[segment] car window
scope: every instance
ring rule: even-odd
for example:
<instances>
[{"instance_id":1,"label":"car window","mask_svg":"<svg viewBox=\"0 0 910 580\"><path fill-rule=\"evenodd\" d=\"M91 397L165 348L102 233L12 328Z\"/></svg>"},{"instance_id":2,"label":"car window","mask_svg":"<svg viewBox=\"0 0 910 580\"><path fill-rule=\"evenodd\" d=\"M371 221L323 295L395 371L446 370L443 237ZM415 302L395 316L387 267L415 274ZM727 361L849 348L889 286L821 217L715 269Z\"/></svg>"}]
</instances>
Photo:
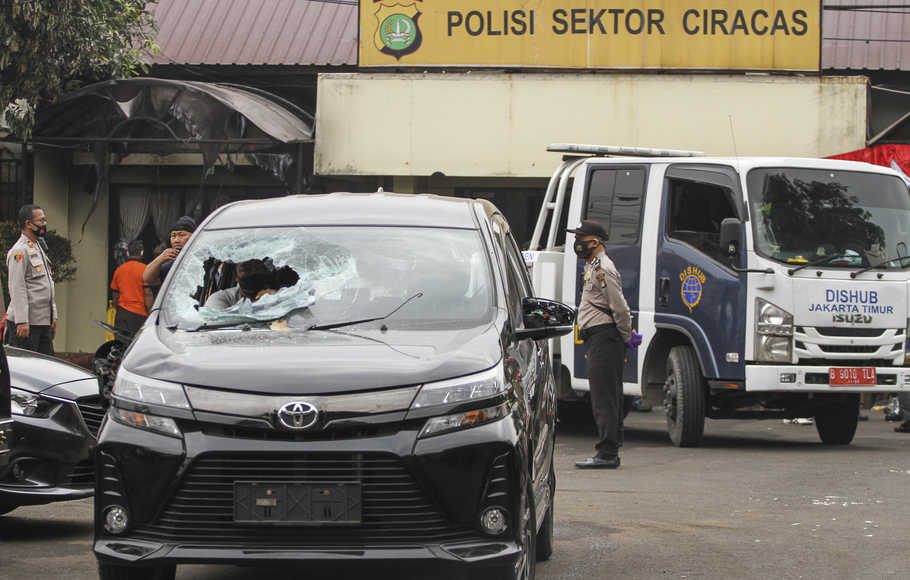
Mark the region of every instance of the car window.
<instances>
[{"instance_id":1,"label":"car window","mask_svg":"<svg viewBox=\"0 0 910 580\"><path fill-rule=\"evenodd\" d=\"M276 329L270 324L278 320L293 329L387 316L403 325L467 326L490 320L492 299L490 273L478 230L433 228L359 227L285 227L197 232L186 256L181 259L162 303L166 325L191 330L249 324L261 329ZM249 284L250 271L256 274L255 284Z\"/></svg>"}]
</instances>

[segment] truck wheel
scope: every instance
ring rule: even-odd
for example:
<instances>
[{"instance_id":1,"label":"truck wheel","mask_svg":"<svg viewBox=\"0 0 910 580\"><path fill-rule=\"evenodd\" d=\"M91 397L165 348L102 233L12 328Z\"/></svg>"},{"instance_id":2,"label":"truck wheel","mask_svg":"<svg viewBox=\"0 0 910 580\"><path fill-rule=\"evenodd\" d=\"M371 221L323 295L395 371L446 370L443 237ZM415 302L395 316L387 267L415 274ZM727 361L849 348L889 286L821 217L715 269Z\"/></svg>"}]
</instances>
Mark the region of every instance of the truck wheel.
<instances>
[{"instance_id":1,"label":"truck wheel","mask_svg":"<svg viewBox=\"0 0 910 580\"><path fill-rule=\"evenodd\" d=\"M176 565L154 566L126 566L108 563L99 560L98 564L100 580L174 580L176 575Z\"/></svg>"},{"instance_id":2,"label":"truck wheel","mask_svg":"<svg viewBox=\"0 0 910 580\"><path fill-rule=\"evenodd\" d=\"M701 442L704 430L706 403L705 386L694 351L690 346L677 346L670 349L667 361L667 378L664 385L664 403L670 439L675 446L682 447L698 446Z\"/></svg>"},{"instance_id":3,"label":"truck wheel","mask_svg":"<svg viewBox=\"0 0 910 580\"><path fill-rule=\"evenodd\" d=\"M860 399L859 394L850 394L845 396L841 404L822 407L815 415L815 424L822 442L827 445L846 445L851 443L854 437L858 422L859 407Z\"/></svg>"}]
</instances>

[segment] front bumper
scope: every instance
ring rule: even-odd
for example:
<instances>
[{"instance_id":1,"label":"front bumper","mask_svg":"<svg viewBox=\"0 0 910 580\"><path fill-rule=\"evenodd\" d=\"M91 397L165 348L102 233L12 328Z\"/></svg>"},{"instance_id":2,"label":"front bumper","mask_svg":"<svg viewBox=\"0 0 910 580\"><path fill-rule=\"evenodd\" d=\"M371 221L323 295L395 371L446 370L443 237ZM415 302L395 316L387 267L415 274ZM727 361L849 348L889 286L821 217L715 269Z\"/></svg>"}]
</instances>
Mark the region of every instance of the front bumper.
<instances>
[{"instance_id":1,"label":"front bumper","mask_svg":"<svg viewBox=\"0 0 910 580\"><path fill-rule=\"evenodd\" d=\"M80 499L92 496L94 492L94 463L93 459L95 439L89 431L76 404L60 402L47 417L41 418L13 415L12 439L6 469L0 471L0 503L15 506L39 505L53 502Z\"/></svg>"},{"instance_id":2,"label":"front bumper","mask_svg":"<svg viewBox=\"0 0 910 580\"><path fill-rule=\"evenodd\" d=\"M889 367L875 367L879 384L866 386L833 386L828 382L829 370L834 367L841 368L845 365L817 366L777 365L746 365L745 391L750 392L764 392L768 391L787 392L853 393L864 392L893 392L910 390L910 368L893 366ZM781 381L784 375L795 375L792 382Z\"/></svg>"},{"instance_id":3,"label":"front bumper","mask_svg":"<svg viewBox=\"0 0 910 580\"><path fill-rule=\"evenodd\" d=\"M311 565L366 567L403 564L427 568L427 575L472 578L513 566L520 553L513 535L494 537L483 535L478 526L478 512L485 504L493 466L508 462L510 493L498 500L512 514L517 514L521 472L522 452L515 423L507 417L490 424L419 440L413 428L344 439L286 440L248 437L249 433L204 431L197 425L185 425L183 441L107 421L100 435L98 450L99 487L95 505L95 553L99 559L120 564L151 565L194 563L262 565L267 562L306 562ZM362 523L352 526L234 523L233 484L248 481L301 483L342 481L353 472L363 488ZM102 524L107 507L120 505L129 511L131 526L119 537L105 531Z\"/></svg>"}]
</instances>

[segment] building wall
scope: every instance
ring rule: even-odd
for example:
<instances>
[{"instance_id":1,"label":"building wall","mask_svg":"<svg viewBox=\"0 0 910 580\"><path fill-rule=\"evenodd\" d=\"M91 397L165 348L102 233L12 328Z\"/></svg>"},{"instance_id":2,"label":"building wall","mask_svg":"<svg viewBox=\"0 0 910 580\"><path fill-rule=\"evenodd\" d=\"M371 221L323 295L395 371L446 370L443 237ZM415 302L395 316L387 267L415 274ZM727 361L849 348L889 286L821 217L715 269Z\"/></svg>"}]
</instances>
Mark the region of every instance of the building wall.
<instances>
[{"instance_id":1,"label":"building wall","mask_svg":"<svg viewBox=\"0 0 910 580\"><path fill-rule=\"evenodd\" d=\"M106 319L106 300L108 279L107 268L109 211L107 189L102 191L94 212L82 233L82 226L92 206L92 191L86 191L69 170L70 160L69 155L44 152L35 152L34 201L48 212L49 228L68 238L72 243L77 269L75 280L56 284L56 298L58 309L58 329L54 344L56 352L92 352L105 340L104 331L93 321Z\"/></svg>"},{"instance_id":2,"label":"building wall","mask_svg":"<svg viewBox=\"0 0 910 580\"><path fill-rule=\"evenodd\" d=\"M866 77L773 76L769 75L513 74L472 72L412 74L340 73L319 75L315 160L315 172L322 175L373 175L428 176L438 172L448 176L500 177L545 177L554 169L559 157L544 150L549 143L566 142L701 150L716 155L828 156L865 146L867 87Z\"/></svg>"}]
</instances>

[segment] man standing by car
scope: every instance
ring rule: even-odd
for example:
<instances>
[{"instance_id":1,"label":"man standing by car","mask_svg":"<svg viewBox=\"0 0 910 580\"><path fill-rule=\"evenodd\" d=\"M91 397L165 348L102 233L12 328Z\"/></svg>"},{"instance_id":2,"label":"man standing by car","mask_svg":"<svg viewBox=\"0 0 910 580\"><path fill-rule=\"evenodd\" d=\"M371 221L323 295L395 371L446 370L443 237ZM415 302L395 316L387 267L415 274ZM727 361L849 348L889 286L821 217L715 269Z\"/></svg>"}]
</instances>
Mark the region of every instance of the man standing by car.
<instances>
[{"instance_id":1,"label":"man standing by car","mask_svg":"<svg viewBox=\"0 0 910 580\"><path fill-rule=\"evenodd\" d=\"M587 360L591 403L598 434L595 456L575 463L578 468L617 469L620 465L619 450L623 442L623 392L622 377L625 345L632 339L631 318L629 308L623 295L620 274L604 251L603 241L609 238L606 231L599 223L585 219L579 228L569 231L576 235L574 250L577 256L586 261L583 278L583 289L578 314L579 337L587 344Z\"/></svg>"},{"instance_id":2,"label":"man standing by car","mask_svg":"<svg viewBox=\"0 0 910 580\"><path fill-rule=\"evenodd\" d=\"M154 299L152 287L160 286L168 273L180 251L189 240L196 227L195 220L189 216L181 216L171 228L169 234L169 242L170 246L163 251L147 265L142 275L143 282L146 286L145 293L146 310L150 310Z\"/></svg>"},{"instance_id":3,"label":"man standing by car","mask_svg":"<svg viewBox=\"0 0 910 580\"><path fill-rule=\"evenodd\" d=\"M127 261L120 265L115 271L110 286L112 293L112 300L116 310L115 326L128 331L135 335L146 319L148 312L145 304L144 285L142 278L146 265L141 261L144 249L144 243L140 240L132 240L128 246L129 257Z\"/></svg>"},{"instance_id":4,"label":"man standing by car","mask_svg":"<svg viewBox=\"0 0 910 580\"><path fill-rule=\"evenodd\" d=\"M7 310L7 343L12 345L50 355L54 355L53 342L56 331L57 313L54 284L46 251L47 246L44 238L47 228L47 219L42 208L36 205L25 205L19 210L18 219L22 235L7 253L8 280L10 303Z\"/></svg>"}]
</instances>

